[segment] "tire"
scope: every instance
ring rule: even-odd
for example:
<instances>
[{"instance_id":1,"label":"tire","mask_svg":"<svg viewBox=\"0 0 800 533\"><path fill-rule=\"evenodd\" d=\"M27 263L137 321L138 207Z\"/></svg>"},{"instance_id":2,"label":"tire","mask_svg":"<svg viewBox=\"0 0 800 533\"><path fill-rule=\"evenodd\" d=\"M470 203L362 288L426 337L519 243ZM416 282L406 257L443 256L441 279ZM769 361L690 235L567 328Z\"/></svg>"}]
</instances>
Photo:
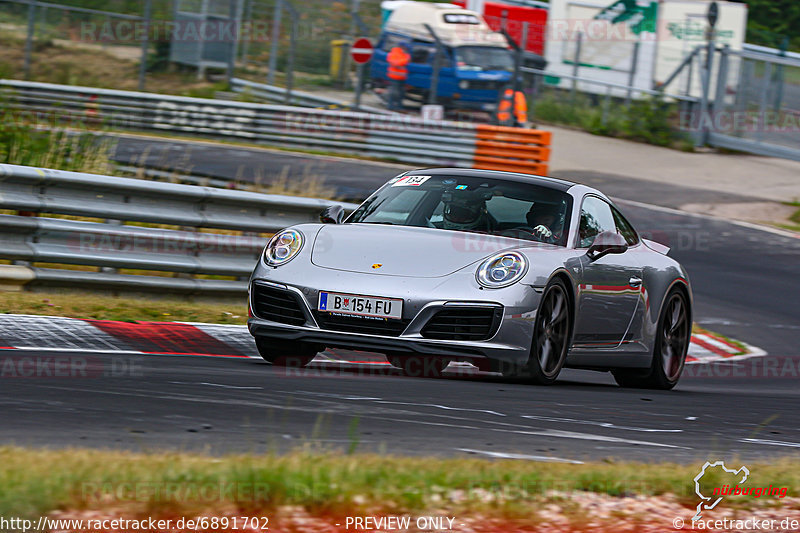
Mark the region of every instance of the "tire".
<instances>
[{"instance_id":1,"label":"tire","mask_svg":"<svg viewBox=\"0 0 800 533\"><path fill-rule=\"evenodd\" d=\"M681 290L673 289L666 297L659 320L657 329L651 368L643 370L619 369L611 371L615 379L620 387L663 390L670 390L677 384L683 370L690 340L691 331L690 312L686 298Z\"/></svg>"},{"instance_id":2,"label":"tire","mask_svg":"<svg viewBox=\"0 0 800 533\"><path fill-rule=\"evenodd\" d=\"M447 358L435 356L415 356L387 354L387 359L392 366L401 370L403 374L412 377L440 377L451 361Z\"/></svg>"},{"instance_id":3,"label":"tire","mask_svg":"<svg viewBox=\"0 0 800 533\"><path fill-rule=\"evenodd\" d=\"M307 366L315 357L318 352L325 348L319 346L297 341L289 341L264 338L256 338L256 343L260 356L266 361L275 366L299 368Z\"/></svg>"},{"instance_id":4,"label":"tire","mask_svg":"<svg viewBox=\"0 0 800 533\"><path fill-rule=\"evenodd\" d=\"M520 371L506 370L503 374L519 377L523 377L534 384L543 385L549 385L555 382L566 360L571 338L573 316L566 284L561 280L557 278L550 282L543 293L536 316L534 333L528 361Z\"/></svg>"}]
</instances>

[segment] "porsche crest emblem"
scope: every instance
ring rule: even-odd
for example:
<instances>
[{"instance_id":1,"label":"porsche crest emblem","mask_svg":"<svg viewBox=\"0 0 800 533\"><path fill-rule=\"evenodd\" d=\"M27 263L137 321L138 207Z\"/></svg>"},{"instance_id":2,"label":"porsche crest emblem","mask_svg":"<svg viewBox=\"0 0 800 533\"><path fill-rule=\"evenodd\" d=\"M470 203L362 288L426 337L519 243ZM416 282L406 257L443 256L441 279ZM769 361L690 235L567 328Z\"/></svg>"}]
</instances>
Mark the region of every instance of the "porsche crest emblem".
<instances>
[{"instance_id":1,"label":"porsche crest emblem","mask_svg":"<svg viewBox=\"0 0 800 533\"><path fill-rule=\"evenodd\" d=\"M382 264L380 263L376 263L372 265L373 270L374 269L378 269L382 267Z\"/></svg>"}]
</instances>

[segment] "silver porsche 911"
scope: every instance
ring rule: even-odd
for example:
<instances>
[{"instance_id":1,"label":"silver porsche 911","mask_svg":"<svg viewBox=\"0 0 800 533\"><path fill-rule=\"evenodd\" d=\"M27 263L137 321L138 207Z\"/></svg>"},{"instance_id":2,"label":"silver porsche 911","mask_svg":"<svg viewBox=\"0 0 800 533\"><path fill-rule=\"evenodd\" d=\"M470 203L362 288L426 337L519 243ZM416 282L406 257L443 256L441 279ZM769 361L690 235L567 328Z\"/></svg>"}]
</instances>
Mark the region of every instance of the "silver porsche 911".
<instances>
[{"instance_id":1,"label":"silver porsche 911","mask_svg":"<svg viewBox=\"0 0 800 533\"><path fill-rule=\"evenodd\" d=\"M442 168L407 172L388 181L346 218L340 206L331 206L321 216L321 223L300 224L278 232L269 241L249 283L250 326L262 358L277 365L305 365L327 347L384 353L393 366L439 373L452 361L470 362L482 370L523 377L541 385L554 382L563 367L610 371L621 386L670 389L682 374L691 332L692 293L686 272L663 245L642 238L607 197L593 188L561 180L507 172Z\"/></svg>"}]
</instances>

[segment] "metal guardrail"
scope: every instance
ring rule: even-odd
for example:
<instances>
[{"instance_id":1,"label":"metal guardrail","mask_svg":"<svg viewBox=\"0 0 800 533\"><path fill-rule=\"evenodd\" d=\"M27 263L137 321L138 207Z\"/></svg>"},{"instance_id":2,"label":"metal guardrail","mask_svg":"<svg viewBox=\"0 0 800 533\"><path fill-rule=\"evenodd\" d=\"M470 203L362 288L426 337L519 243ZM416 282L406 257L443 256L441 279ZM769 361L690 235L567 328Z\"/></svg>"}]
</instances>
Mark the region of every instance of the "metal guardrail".
<instances>
[{"instance_id":1,"label":"metal guardrail","mask_svg":"<svg viewBox=\"0 0 800 533\"><path fill-rule=\"evenodd\" d=\"M415 166L435 165L471 168L491 168L475 158L479 133L485 131L514 133L513 138L498 141L491 156L504 160L504 169L546 174L547 150L533 153L528 149L532 143L541 146L545 138L537 131L452 121L433 121L396 114L388 115L206 99L12 80L0 80L0 93L7 101L6 105L24 120L51 124L56 120L85 124L105 125L118 129L141 130L231 138L279 146L355 154L407 162ZM521 137L526 132L535 134Z\"/></svg>"},{"instance_id":2,"label":"metal guardrail","mask_svg":"<svg viewBox=\"0 0 800 533\"><path fill-rule=\"evenodd\" d=\"M232 92L249 94L257 98L272 102L306 107L351 109L352 105L343 102L335 99L324 97L314 94L293 89L287 98L288 89L282 87L254 82L238 78L233 78L230 83ZM392 115L397 113L380 108L361 105L359 110L373 114Z\"/></svg>"},{"instance_id":3,"label":"metal guardrail","mask_svg":"<svg viewBox=\"0 0 800 533\"><path fill-rule=\"evenodd\" d=\"M324 206L339 203L349 212L357 205L314 199L256 193L0 164L0 209L17 211L16 215L0 215L0 259L38 263L100 267L101 271L30 267L25 265L0 266L0 279L21 279L28 283L64 286L88 286L134 290L163 290L177 292L201 292L205 294L234 294L246 291L246 282L241 280L192 278L191 274L247 278L259 256L266 240L259 233L270 233L293 224L316 221ZM118 273L117 269L144 270L172 274L172 277ZM87 222L48 217L52 214L99 218L106 222ZM127 225L128 222L178 226L180 230ZM202 231L203 227L232 230L225 233Z\"/></svg>"}]
</instances>

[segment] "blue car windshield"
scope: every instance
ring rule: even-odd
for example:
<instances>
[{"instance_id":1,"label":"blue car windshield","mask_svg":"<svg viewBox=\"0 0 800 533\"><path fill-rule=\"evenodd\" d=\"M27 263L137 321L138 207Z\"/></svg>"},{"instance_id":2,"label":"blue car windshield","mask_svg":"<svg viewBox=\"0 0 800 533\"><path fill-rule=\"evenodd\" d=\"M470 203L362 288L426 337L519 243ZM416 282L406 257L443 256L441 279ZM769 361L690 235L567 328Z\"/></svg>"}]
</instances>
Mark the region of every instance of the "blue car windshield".
<instances>
[{"instance_id":1,"label":"blue car windshield","mask_svg":"<svg viewBox=\"0 0 800 533\"><path fill-rule=\"evenodd\" d=\"M481 46L462 46L454 49L456 64L459 69L485 71L495 71L499 70L512 72L514 69L514 61L511 52L507 49L499 47Z\"/></svg>"},{"instance_id":2,"label":"blue car windshield","mask_svg":"<svg viewBox=\"0 0 800 533\"><path fill-rule=\"evenodd\" d=\"M572 197L565 192L544 186L520 182L476 177L461 177L410 175L392 181L373 194L347 219L347 223L366 223L423 227L502 236L565 246L572 204Z\"/></svg>"}]
</instances>

